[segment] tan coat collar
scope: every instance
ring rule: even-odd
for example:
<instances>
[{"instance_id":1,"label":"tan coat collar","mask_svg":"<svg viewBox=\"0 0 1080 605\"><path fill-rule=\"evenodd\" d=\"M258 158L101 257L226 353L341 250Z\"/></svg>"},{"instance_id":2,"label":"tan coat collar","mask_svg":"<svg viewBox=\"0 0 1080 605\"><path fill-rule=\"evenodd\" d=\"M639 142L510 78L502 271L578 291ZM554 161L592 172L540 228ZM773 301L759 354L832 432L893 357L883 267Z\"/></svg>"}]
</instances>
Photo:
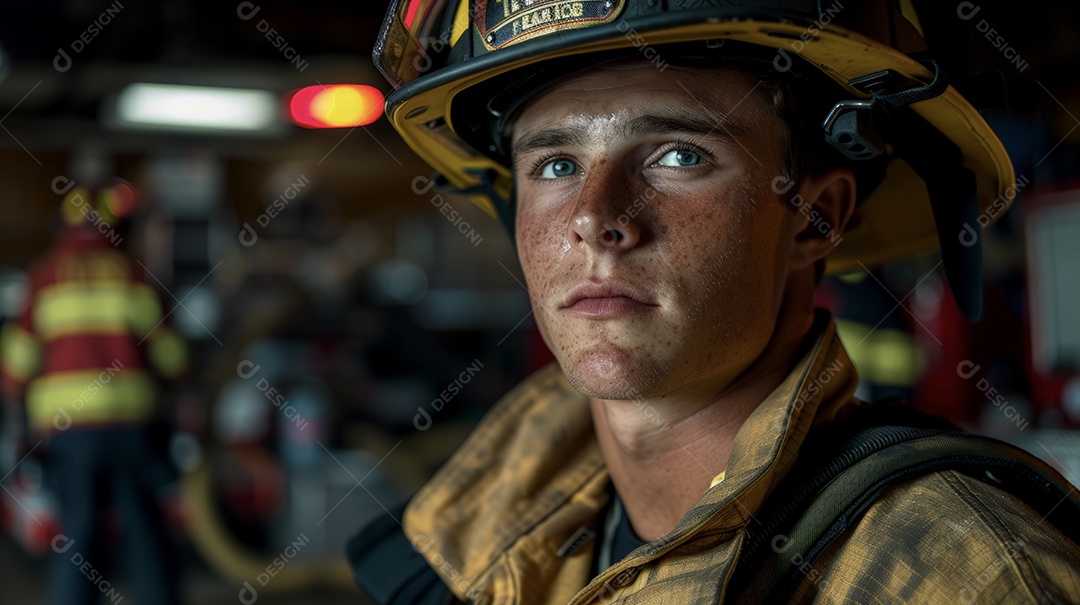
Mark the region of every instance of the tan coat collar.
<instances>
[{"instance_id":1,"label":"tan coat collar","mask_svg":"<svg viewBox=\"0 0 1080 605\"><path fill-rule=\"evenodd\" d=\"M462 446L410 502L403 519L405 534L459 599L481 596L480 602L519 603L523 594L547 593L544 603L585 602L621 571L669 553L703 531L722 533L745 525L792 463L811 425L830 422L850 404L858 379L827 313L819 311L808 350L787 378L755 409L736 435L725 480L707 491L670 534L641 547L590 582L591 547L564 558L554 554L577 530L593 521L607 503L609 476L597 443L587 398L571 387L557 365L546 366L505 396L489 413Z\"/></svg>"}]
</instances>

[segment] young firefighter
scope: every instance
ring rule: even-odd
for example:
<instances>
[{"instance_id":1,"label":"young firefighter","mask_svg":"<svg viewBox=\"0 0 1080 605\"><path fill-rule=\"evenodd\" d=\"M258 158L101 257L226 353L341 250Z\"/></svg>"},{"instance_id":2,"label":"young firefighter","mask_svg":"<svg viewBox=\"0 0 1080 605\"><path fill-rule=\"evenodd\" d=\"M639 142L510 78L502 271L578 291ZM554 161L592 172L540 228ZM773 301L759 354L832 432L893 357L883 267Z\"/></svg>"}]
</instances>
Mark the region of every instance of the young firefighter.
<instances>
[{"instance_id":1,"label":"young firefighter","mask_svg":"<svg viewBox=\"0 0 1080 605\"><path fill-rule=\"evenodd\" d=\"M876 489L841 533L803 549L802 530L776 531L774 511L794 498L777 486L821 471L812 461L868 406L852 397L858 380L827 313L813 308L813 293L825 269L850 272L941 246L944 268L961 309L974 320L981 312L980 217L1013 181L1011 165L998 139L970 104L949 86L926 50L909 2L879 0L829 6L817 1L602 0L402 1L390 9L375 59L395 87L386 113L414 150L512 230L540 332L557 359L500 400L462 447L404 508L367 528L349 549L359 584L379 603L628 603L807 602L881 603L1070 602L1080 599L1080 550L1048 517L1055 502L1032 504L999 473L943 464ZM798 505L813 523L862 488ZM791 572L781 598L749 575L780 566ZM1073 507L1077 492L1063 486L1058 503ZM896 461L924 455L915 445Z\"/></svg>"}]
</instances>

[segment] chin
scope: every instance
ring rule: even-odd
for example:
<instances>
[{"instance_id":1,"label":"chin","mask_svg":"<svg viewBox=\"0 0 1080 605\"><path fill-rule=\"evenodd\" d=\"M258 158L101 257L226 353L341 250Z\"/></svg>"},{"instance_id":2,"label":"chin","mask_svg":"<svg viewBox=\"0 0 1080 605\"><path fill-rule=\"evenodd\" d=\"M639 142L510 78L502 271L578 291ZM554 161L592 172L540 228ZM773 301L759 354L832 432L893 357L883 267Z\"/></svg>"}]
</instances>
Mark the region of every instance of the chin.
<instances>
[{"instance_id":1,"label":"chin","mask_svg":"<svg viewBox=\"0 0 1080 605\"><path fill-rule=\"evenodd\" d=\"M663 394L662 373L656 371L655 365L633 356L622 350L613 348L605 350L593 350L581 352L574 352L560 357L560 365L568 380L575 389L592 399L617 400L631 400L655 397Z\"/></svg>"}]
</instances>

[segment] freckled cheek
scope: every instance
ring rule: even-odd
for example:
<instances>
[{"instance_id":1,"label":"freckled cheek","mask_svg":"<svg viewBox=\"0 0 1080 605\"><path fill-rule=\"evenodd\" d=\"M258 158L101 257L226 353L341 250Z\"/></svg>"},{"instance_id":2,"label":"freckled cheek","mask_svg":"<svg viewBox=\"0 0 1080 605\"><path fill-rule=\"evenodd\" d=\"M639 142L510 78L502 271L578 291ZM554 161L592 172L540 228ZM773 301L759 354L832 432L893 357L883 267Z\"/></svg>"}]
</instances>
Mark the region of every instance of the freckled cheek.
<instances>
[{"instance_id":1,"label":"freckled cheek","mask_svg":"<svg viewBox=\"0 0 1080 605\"><path fill-rule=\"evenodd\" d=\"M691 321L706 321L711 324L716 323L720 315L731 318L737 298L753 299L764 293L759 288L760 276L756 266L746 218L733 211L723 210L733 206L718 203L714 205L696 207L694 212L669 217L657 225L668 266L671 267L671 279L675 295L690 312Z\"/></svg>"},{"instance_id":2,"label":"freckled cheek","mask_svg":"<svg viewBox=\"0 0 1080 605\"><path fill-rule=\"evenodd\" d=\"M556 259L558 240L554 239L550 226L550 222L533 214L519 212L516 237L518 253L530 297L530 303L534 310L533 318L541 335L551 350L558 354L559 348L552 339L558 330L554 331L548 316L552 309L555 301L551 300L557 279L558 263Z\"/></svg>"},{"instance_id":3,"label":"freckled cheek","mask_svg":"<svg viewBox=\"0 0 1080 605\"><path fill-rule=\"evenodd\" d=\"M554 230L550 221L531 213L519 217L517 227L517 249L528 287L534 299L544 300L550 287L557 268L559 244L560 240Z\"/></svg>"}]
</instances>

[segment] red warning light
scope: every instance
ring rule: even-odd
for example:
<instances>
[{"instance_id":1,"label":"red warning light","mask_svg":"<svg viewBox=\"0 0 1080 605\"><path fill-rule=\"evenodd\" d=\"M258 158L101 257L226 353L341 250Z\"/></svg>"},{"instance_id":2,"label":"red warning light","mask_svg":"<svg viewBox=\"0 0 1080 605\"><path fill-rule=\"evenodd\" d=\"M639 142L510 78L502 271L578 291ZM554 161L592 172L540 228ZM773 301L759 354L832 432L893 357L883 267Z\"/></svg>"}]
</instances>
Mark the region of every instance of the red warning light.
<instances>
[{"instance_id":1,"label":"red warning light","mask_svg":"<svg viewBox=\"0 0 1080 605\"><path fill-rule=\"evenodd\" d=\"M133 214L138 205L138 199L136 190L130 185L125 183L120 183L111 189L108 193L107 206L114 216L118 218L124 218Z\"/></svg>"},{"instance_id":2,"label":"red warning light","mask_svg":"<svg viewBox=\"0 0 1080 605\"><path fill-rule=\"evenodd\" d=\"M378 89L367 85L336 84L338 85L321 85L305 87L293 92L289 100L290 115L295 124L308 128L343 128L368 125L377 121L382 114L384 106L384 96Z\"/></svg>"}]
</instances>

